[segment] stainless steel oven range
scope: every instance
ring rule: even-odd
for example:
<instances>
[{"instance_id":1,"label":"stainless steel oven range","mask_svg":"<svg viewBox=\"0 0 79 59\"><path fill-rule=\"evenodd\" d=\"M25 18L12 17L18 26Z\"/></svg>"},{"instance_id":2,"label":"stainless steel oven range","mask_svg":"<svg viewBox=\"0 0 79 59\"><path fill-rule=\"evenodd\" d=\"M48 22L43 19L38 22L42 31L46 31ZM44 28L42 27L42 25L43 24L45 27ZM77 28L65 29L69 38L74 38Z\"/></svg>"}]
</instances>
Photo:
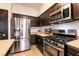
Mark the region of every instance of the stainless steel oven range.
<instances>
[{"instance_id":1,"label":"stainless steel oven range","mask_svg":"<svg viewBox=\"0 0 79 59\"><path fill-rule=\"evenodd\" d=\"M65 50L64 47L65 49L65 44L70 41L76 39L73 37L68 37L64 36L66 37L62 36L51 36L44 38L43 46L43 50L44 56L64 56L65 54Z\"/></svg>"}]
</instances>

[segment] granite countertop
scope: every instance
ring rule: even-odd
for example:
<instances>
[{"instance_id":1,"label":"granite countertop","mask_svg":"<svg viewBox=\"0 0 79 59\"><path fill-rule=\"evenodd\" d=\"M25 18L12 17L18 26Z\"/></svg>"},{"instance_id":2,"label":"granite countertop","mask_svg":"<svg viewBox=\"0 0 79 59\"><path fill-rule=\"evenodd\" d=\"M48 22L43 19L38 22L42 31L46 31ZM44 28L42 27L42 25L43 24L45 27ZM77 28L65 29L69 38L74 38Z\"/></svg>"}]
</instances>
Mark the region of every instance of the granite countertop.
<instances>
[{"instance_id":1,"label":"granite countertop","mask_svg":"<svg viewBox=\"0 0 79 59\"><path fill-rule=\"evenodd\" d=\"M52 34L51 33L41 32L35 32L31 33L31 35L35 35L33 34L38 35L42 37L51 36Z\"/></svg>"},{"instance_id":2,"label":"granite countertop","mask_svg":"<svg viewBox=\"0 0 79 59\"><path fill-rule=\"evenodd\" d=\"M79 49L79 39L78 39L71 41L66 44L74 48Z\"/></svg>"},{"instance_id":3,"label":"granite countertop","mask_svg":"<svg viewBox=\"0 0 79 59\"><path fill-rule=\"evenodd\" d=\"M9 50L15 40L13 39L9 39L11 40L0 40L0 56L5 56L6 54Z\"/></svg>"}]
</instances>

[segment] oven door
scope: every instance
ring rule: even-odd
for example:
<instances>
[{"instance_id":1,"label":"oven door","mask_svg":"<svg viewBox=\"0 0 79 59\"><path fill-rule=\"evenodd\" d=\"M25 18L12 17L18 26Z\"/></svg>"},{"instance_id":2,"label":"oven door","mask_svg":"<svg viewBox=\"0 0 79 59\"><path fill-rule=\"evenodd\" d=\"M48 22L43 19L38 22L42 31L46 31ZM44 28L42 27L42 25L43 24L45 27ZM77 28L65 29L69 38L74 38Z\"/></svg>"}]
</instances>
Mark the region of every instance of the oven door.
<instances>
[{"instance_id":1,"label":"oven door","mask_svg":"<svg viewBox=\"0 0 79 59\"><path fill-rule=\"evenodd\" d=\"M44 49L43 47L44 56L63 56L64 54L64 49L59 48L46 42L44 42Z\"/></svg>"}]
</instances>

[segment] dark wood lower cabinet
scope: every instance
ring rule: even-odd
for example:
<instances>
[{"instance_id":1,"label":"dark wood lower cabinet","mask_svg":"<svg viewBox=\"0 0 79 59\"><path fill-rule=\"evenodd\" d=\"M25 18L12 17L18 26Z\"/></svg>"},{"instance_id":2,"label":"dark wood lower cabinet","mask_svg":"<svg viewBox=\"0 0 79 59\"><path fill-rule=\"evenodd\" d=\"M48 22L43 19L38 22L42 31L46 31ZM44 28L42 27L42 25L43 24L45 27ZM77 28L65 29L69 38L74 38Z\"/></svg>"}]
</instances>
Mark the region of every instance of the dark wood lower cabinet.
<instances>
[{"instance_id":1,"label":"dark wood lower cabinet","mask_svg":"<svg viewBox=\"0 0 79 59\"><path fill-rule=\"evenodd\" d=\"M37 45L37 48L41 51L39 52L43 53L43 38L37 35L31 35L30 41L31 45Z\"/></svg>"},{"instance_id":2,"label":"dark wood lower cabinet","mask_svg":"<svg viewBox=\"0 0 79 59\"><path fill-rule=\"evenodd\" d=\"M36 42L37 46L41 53L43 53L43 38L39 36L36 36Z\"/></svg>"},{"instance_id":3,"label":"dark wood lower cabinet","mask_svg":"<svg viewBox=\"0 0 79 59\"><path fill-rule=\"evenodd\" d=\"M31 35L30 38L30 44L32 45L36 45L36 35Z\"/></svg>"},{"instance_id":4,"label":"dark wood lower cabinet","mask_svg":"<svg viewBox=\"0 0 79 59\"><path fill-rule=\"evenodd\" d=\"M68 50L67 51L68 53L66 54L73 56L79 56L79 50L76 49L76 48L69 46L67 48Z\"/></svg>"}]
</instances>

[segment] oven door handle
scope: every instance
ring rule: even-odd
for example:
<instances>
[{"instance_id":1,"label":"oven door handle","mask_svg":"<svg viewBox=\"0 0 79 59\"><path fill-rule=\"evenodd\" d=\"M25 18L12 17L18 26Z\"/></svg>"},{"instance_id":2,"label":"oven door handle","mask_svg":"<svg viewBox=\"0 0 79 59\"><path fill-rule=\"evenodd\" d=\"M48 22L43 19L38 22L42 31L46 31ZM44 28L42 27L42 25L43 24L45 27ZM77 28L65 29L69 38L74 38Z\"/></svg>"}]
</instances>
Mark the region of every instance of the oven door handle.
<instances>
[{"instance_id":1,"label":"oven door handle","mask_svg":"<svg viewBox=\"0 0 79 59\"><path fill-rule=\"evenodd\" d=\"M52 44L52 45L49 43L46 42L44 43L55 49L56 50L62 51L64 49L62 48L56 47L56 46Z\"/></svg>"}]
</instances>

